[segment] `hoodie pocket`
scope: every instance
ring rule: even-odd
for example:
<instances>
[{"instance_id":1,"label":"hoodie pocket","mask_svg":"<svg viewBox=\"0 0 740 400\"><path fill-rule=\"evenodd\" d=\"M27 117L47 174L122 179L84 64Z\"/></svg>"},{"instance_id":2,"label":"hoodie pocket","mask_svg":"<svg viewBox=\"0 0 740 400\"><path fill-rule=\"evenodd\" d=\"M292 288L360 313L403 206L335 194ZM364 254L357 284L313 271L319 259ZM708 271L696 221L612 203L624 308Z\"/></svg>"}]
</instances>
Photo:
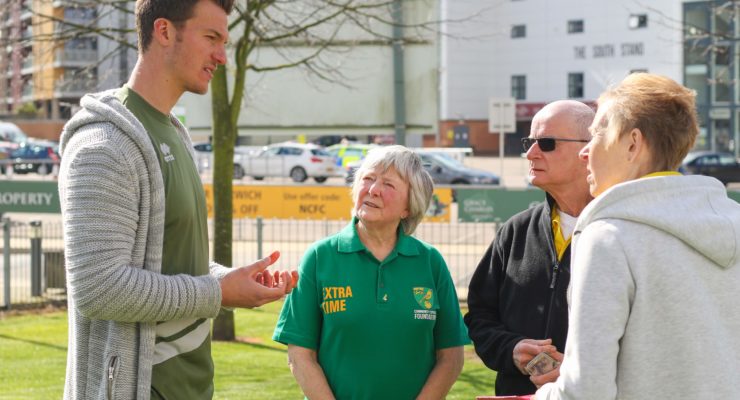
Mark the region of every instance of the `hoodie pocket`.
<instances>
[{"instance_id":1,"label":"hoodie pocket","mask_svg":"<svg viewBox=\"0 0 740 400\"><path fill-rule=\"evenodd\" d=\"M113 400L115 391L115 381L117 373L119 361L119 356L111 356L107 364L106 375L106 400Z\"/></svg>"}]
</instances>

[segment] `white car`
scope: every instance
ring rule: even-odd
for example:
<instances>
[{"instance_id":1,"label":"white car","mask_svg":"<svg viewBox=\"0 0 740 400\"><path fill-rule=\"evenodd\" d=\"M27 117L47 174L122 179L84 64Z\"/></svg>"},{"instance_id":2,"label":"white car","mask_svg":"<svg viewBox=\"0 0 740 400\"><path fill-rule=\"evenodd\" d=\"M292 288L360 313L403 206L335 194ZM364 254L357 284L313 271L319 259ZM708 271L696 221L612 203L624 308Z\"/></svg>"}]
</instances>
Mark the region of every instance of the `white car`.
<instances>
[{"instance_id":1,"label":"white car","mask_svg":"<svg viewBox=\"0 0 740 400\"><path fill-rule=\"evenodd\" d=\"M265 146L257 155L241 157L240 164L246 176L250 176L257 180L267 177L289 177L295 182L303 182L309 177L320 183L325 182L328 177L337 176L343 176L343 171L336 164L336 159L320 147L314 144L306 144L287 142Z\"/></svg>"},{"instance_id":2,"label":"white car","mask_svg":"<svg viewBox=\"0 0 740 400\"><path fill-rule=\"evenodd\" d=\"M213 165L213 148L211 142L195 142L193 146L196 156L196 163L198 167L198 172L203 173L211 169ZM239 161L243 155L254 153L256 148L245 146L235 146L234 151L234 166L233 179L242 179L244 176L244 172L239 162Z\"/></svg>"},{"instance_id":3,"label":"white car","mask_svg":"<svg viewBox=\"0 0 740 400\"><path fill-rule=\"evenodd\" d=\"M29 142L29 139L25 133L16 125L12 123L0 121L0 145L14 149L18 148L21 143Z\"/></svg>"}]
</instances>

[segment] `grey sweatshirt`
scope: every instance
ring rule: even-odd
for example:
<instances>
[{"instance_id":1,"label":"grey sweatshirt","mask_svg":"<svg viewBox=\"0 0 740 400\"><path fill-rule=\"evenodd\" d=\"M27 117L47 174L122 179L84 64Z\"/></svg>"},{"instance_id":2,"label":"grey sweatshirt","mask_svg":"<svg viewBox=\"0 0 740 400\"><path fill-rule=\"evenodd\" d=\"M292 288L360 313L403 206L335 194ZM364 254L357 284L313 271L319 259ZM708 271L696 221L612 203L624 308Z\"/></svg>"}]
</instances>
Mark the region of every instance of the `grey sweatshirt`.
<instances>
[{"instance_id":1,"label":"grey sweatshirt","mask_svg":"<svg viewBox=\"0 0 740 400\"><path fill-rule=\"evenodd\" d=\"M157 321L216 316L220 308L221 294L218 281L229 269L212 263L210 275L196 277L185 275L167 276L160 274L164 230L165 200L162 176L155 151L142 125L116 98L114 90L84 97L81 101L82 108L65 126L61 139L62 164L60 170L59 187L64 229L69 311L69 344L64 399L148 399L150 393L152 360L155 338L154 326ZM186 129L172 116L183 141L192 148Z\"/></svg>"},{"instance_id":2,"label":"grey sweatshirt","mask_svg":"<svg viewBox=\"0 0 740 400\"><path fill-rule=\"evenodd\" d=\"M558 381L543 386L536 394L536 399L690 399L711 398L740 399L740 264L740 205L727 197L725 187L716 179L700 176L667 176L635 180L614 186L590 203L578 219L573 246L569 330L564 360Z\"/></svg>"}]
</instances>

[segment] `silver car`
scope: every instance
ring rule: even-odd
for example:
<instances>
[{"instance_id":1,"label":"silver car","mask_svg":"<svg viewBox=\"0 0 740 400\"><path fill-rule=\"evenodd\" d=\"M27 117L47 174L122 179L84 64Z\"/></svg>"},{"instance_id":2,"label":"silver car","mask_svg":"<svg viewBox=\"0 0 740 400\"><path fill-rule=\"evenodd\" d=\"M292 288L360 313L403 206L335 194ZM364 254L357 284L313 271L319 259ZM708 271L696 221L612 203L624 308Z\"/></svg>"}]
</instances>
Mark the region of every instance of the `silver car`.
<instances>
[{"instance_id":1,"label":"silver car","mask_svg":"<svg viewBox=\"0 0 740 400\"><path fill-rule=\"evenodd\" d=\"M257 180L267 177L289 177L295 182L305 182L309 177L320 183L325 182L329 176L343 176L343 172L336 164L336 159L319 146L312 144L306 144L287 142L267 146L256 155L243 157L239 163L244 171L245 176L250 176Z\"/></svg>"}]
</instances>

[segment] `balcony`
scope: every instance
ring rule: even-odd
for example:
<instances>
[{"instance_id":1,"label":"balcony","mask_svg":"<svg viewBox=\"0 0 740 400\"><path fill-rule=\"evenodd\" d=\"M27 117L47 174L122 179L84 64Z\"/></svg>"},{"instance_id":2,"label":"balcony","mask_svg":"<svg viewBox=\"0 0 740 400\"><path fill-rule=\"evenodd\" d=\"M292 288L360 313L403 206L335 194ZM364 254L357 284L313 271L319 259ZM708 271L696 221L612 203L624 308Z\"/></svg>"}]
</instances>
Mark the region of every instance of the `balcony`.
<instances>
[{"instance_id":1,"label":"balcony","mask_svg":"<svg viewBox=\"0 0 740 400\"><path fill-rule=\"evenodd\" d=\"M22 62L21 68L21 73L23 74L27 74L31 72L34 66L34 57L30 54L24 58Z\"/></svg>"},{"instance_id":2,"label":"balcony","mask_svg":"<svg viewBox=\"0 0 740 400\"><path fill-rule=\"evenodd\" d=\"M32 98L33 94L33 85L29 84L25 84L22 88L22 97L25 99L23 100Z\"/></svg>"},{"instance_id":3,"label":"balcony","mask_svg":"<svg viewBox=\"0 0 740 400\"><path fill-rule=\"evenodd\" d=\"M88 79L74 78L76 79L63 78L56 81L54 92L54 97L81 97L86 93L97 91L97 78Z\"/></svg>"},{"instance_id":4,"label":"balcony","mask_svg":"<svg viewBox=\"0 0 740 400\"><path fill-rule=\"evenodd\" d=\"M32 26L29 25L24 29L21 30L21 37L24 41L26 40L30 40L33 36L33 31Z\"/></svg>"},{"instance_id":5,"label":"balcony","mask_svg":"<svg viewBox=\"0 0 740 400\"><path fill-rule=\"evenodd\" d=\"M95 20L96 16L96 12L95 8L84 8L70 7L64 9L64 20L72 24L89 25Z\"/></svg>"},{"instance_id":6,"label":"balcony","mask_svg":"<svg viewBox=\"0 0 740 400\"><path fill-rule=\"evenodd\" d=\"M31 20L33 15L33 13L29 5L24 2L21 7L21 11L20 18L23 21Z\"/></svg>"},{"instance_id":7,"label":"balcony","mask_svg":"<svg viewBox=\"0 0 740 400\"><path fill-rule=\"evenodd\" d=\"M58 66L86 66L96 62L98 57L96 49L62 49L56 51L54 64Z\"/></svg>"}]
</instances>

